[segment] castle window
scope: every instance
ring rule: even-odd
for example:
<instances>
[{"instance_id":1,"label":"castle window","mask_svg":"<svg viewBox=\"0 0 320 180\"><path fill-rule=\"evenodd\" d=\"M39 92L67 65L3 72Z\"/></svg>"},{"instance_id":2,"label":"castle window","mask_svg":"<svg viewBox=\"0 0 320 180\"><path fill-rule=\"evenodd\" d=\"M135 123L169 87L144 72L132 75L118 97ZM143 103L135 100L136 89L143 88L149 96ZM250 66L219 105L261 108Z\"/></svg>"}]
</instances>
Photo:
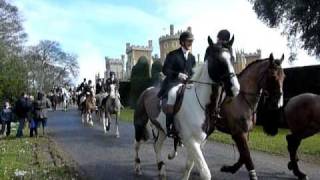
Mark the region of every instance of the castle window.
<instances>
[{"instance_id":1,"label":"castle window","mask_svg":"<svg viewBox=\"0 0 320 180\"><path fill-rule=\"evenodd\" d=\"M166 41L164 44L164 48L167 49L168 47L168 43Z\"/></svg>"}]
</instances>

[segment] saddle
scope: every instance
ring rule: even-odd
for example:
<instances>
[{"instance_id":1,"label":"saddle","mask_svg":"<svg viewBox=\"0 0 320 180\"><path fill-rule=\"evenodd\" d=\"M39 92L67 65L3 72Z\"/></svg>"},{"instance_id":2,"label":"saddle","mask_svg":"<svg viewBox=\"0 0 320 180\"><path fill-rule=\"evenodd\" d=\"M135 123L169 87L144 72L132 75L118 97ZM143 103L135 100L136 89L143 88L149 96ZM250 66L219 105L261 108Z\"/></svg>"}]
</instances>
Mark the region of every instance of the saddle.
<instances>
[{"instance_id":1,"label":"saddle","mask_svg":"<svg viewBox=\"0 0 320 180\"><path fill-rule=\"evenodd\" d=\"M180 86L176 93L176 100L174 106L174 113L172 114L176 115L176 113L180 110L182 103L184 95L185 90L186 88L186 84L182 84L184 85ZM161 104L162 110L165 114L166 113L166 109L167 99L164 99Z\"/></svg>"}]
</instances>

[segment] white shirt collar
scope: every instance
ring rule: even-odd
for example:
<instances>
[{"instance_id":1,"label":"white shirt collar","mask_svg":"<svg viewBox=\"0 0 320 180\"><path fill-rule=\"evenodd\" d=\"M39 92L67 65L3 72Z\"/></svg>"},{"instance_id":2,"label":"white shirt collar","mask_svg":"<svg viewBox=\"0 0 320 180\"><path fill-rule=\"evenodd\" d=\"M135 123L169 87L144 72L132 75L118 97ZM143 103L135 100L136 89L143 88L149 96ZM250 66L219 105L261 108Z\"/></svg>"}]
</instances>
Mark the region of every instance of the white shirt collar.
<instances>
[{"instance_id":1,"label":"white shirt collar","mask_svg":"<svg viewBox=\"0 0 320 180\"><path fill-rule=\"evenodd\" d=\"M190 51L186 49L183 47L181 47L184 55L185 59L188 59L188 55Z\"/></svg>"}]
</instances>

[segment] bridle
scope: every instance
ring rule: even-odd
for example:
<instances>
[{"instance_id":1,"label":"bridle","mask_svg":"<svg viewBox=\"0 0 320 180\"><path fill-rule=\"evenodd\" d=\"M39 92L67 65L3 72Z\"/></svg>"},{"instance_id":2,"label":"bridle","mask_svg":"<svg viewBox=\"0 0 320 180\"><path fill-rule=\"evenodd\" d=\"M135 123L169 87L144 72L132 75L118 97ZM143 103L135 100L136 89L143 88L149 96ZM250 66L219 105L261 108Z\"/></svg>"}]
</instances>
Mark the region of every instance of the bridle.
<instances>
[{"instance_id":1,"label":"bridle","mask_svg":"<svg viewBox=\"0 0 320 180\"><path fill-rule=\"evenodd\" d=\"M269 97L269 91L265 89L262 85L262 83L265 83L265 78L268 72L269 68L264 71L262 76L259 78L258 83L258 91L257 93L253 92L248 92L241 90L240 89L240 93L239 93L242 97L251 111L254 113L252 114L256 114L259 102L261 97ZM258 103L256 105L252 105L249 101L247 97L247 96L254 97L258 100ZM282 95L281 91L279 94L275 94L280 96Z\"/></svg>"}]
</instances>

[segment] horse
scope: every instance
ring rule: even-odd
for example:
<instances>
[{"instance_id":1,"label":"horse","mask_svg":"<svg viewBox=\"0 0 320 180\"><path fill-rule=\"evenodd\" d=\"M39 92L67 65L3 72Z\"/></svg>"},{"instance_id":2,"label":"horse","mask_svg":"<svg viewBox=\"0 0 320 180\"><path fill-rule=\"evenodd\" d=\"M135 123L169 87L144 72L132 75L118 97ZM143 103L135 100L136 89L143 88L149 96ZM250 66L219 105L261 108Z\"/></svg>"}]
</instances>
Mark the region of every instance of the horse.
<instances>
[{"instance_id":1,"label":"horse","mask_svg":"<svg viewBox=\"0 0 320 180\"><path fill-rule=\"evenodd\" d=\"M237 162L231 166L224 166L221 168L221 172L236 173L244 163L249 173L249 178L252 180L257 180L258 178L255 171L253 162L252 161L248 144L249 131L253 129L256 122L256 117L257 107L262 94L269 97L270 101L269 106L273 108L280 108L283 104L283 82L285 77L283 69L281 65L284 59L284 55L279 59L274 59L272 52L269 57L266 59L257 60L248 65L239 75L238 77L240 84L240 91L239 95L231 100L225 99L221 107L221 114L224 118L216 123L215 127L220 131L231 135L236 144L240 156Z\"/></svg>"},{"instance_id":2,"label":"horse","mask_svg":"<svg viewBox=\"0 0 320 180\"><path fill-rule=\"evenodd\" d=\"M59 102L59 98L57 94L55 93L54 93L50 96L51 106L53 111L56 111L57 110L57 106Z\"/></svg>"},{"instance_id":3,"label":"horse","mask_svg":"<svg viewBox=\"0 0 320 180\"><path fill-rule=\"evenodd\" d=\"M67 111L69 103L70 103L70 93L64 88L62 88L61 96L62 98L63 106L63 110L66 111Z\"/></svg>"},{"instance_id":4,"label":"horse","mask_svg":"<svg viewBox=\"0 0 320 180\"><path fill-rule=\"evenodd\" d=\"M91 92L87 92L86 95L81 98L83 100L80 100L81 108L81 117L82 123L86 123L90 125L91 126L93 126L93 120L92 115L93 113L96 109L94 99L92 94L89 93Z\"/></svg>"},{"instance_id":5,"label":"horse","mask_svg":"<svg viewBox=\"0 0 320 180\"><path fill-rule=\"evenodd\" d=\"M120 96L114 84L111 84L110 87L110 92L108 96L102 102L101 110L102 114L102 121L104 130L104 134L105 133L110 130L111 119L113 119L111 117L114 113L115 117L115 134L118 139L120 136L118 125L118 119L120 116L120 111L122 106L120 100Z\"/></svg>"},{"instance_id":6,"label":"horse","mask_svg":"<svg viewBox=\"0 0 320 180\"><path fill-rule=\"evenodd\" d=\"M269 124L268 128L263 130L268 134L274 136L278 133L278 125L281 120L283 120L287 123L290 133L286 137L288 151L290 156L290 160L288 164L288 169L293 171L293 174L302 180L308 179L307 175L299 169L297 151L299 147L302 140L312 136L319 132L320 132L320 96L315 94L309 93L305 93L292 97L284 107L279 109L272 109L268 108L269 100L267 97L263 105L267 108L262 114L263 116L261 121L265 124Z\"/></svg>"},{"instance_id":7,"label":"horse","mask_svg":"<svg viewBox=\"0 0 320 180\"><path fill-rule=\"evenodd\" d=\"M228 42L223 47L213 43L209 35L208 40L209 45L206 51L205 63L198 68L192 78L193 84L187 84L180 108L176 114L174 124L179 133L179 136L188 153L188 158L182 179L189 179L190 173L195 163L200 173L200 178L207 180L211 179L211 174L203 155L201 147L204 145L207 137L204 126L206 117L204 106L209 103L213 88L222 84L225 88L228 96L232 97L236 96L239 90L239 83L235 74L233 67L231 63L232 55L231 47L234 41L234 37ZM141 174L139 151L141 143L148 140L149 134L147 128L150 123L152 126L152 131L155 137L154 144L154 148L156 155L156 159L158 166L159 174L162 178L166 176L165 167L162 157L162 147L163 143L166 138L166 120L164 112L161 109L160 100L157 96L159 88L155 87L151 87L142 92L137 102L136 108L134 112L135 144L135 173ZM173 152L173 154L169 154L171 158L177 152Z\"/></svg>"}]
</instances>

